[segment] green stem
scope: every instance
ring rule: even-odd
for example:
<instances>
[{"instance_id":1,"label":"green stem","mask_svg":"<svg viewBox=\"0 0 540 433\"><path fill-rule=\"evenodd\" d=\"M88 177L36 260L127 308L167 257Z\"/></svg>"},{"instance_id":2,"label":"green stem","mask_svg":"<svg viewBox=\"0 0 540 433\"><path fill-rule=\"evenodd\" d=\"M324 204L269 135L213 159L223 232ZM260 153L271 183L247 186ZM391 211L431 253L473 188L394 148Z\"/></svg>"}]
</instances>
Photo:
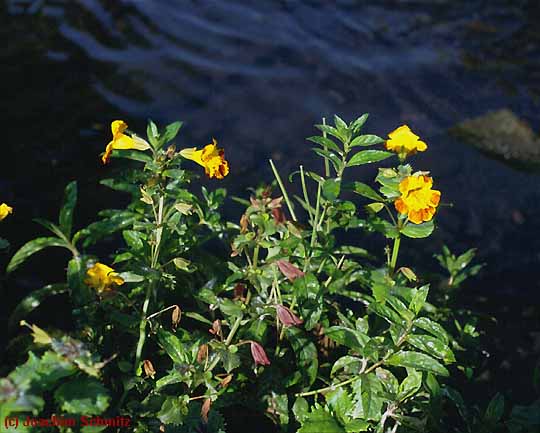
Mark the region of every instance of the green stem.
<instances>
[{"instance_id":1,"label":"green stem","mask_svg":"<svg viewBox=\"0 0 540 433\"><path fill-rule=\"evenodd\" d=\"M296 397L302 397L314 395L325 392L331 391L341 387L349 384L357 380L359 376L355 376L351 378L336 384L331 385L311 391L300 393L295 394ZM369 373L374 370L380 366L384 363L385 359L379 361L361 373L359 375L364 375Z\"/></svg>"},{"instance_id":2,"label":"green stem","mask_svg":"<svg viewBox=\"0 0 540 433\"><path fill-rule=\"evenodd\" d=\"M304 198L305 203L307 204L307 209L310 220L313 224L313 218L310 200L309 201L309 196L307 191L304 172L303 167L301 164L300 166L301 181Z\"/></svg>"},{"instance_id":3,"label":"green stem","mask_svg":"<svg viewBox=\"0 0 540 433\"><path fill-rule=\"evenodd\" d=\"M286 202L287 206L292 218L296 223L297 219L288 195L280 176L272 160L270 158L269 162L271 166L272 170L280 188Z\"/></svg>"},{"instance_id":4,"label":"green stem","mask_svg":"<svg viewBox=\"0 0 540 433\"><path fill-rule=\"evenodd\" d=\"M315 244L316 238L316 233L318 225L319 215L320 202L321 192L321 184L319 181L318 185L317 196L314 221L312 225L312 235L310 244L312 248Z\"/></svg>"},{"instance_id":5,"label":"green stem","mask_svg":"<svg viewBox=\"0 0 540 433\"><path fill-rule=\"evenodd\" d=\"M325 175L326 179L330 177L330 166L329 161L327 157L324 157ZM326 118L322 117L323 125L326 125ZM327 138L327 134L324 130L323 132L323 137L326 138ZM324 146L325 151L327 151L328 150L326 146Z\"/></svg>"},{"instance_id":6,"label":"green stem","mask_svg":"<svg viewBox=\"0 0 540 433\"><path fill-rule=\"evenodd\" d=\"M252 263L252 268L255 269L257 268L260 246L257 244L254 249Z\"/></svg>"},{"instance_id":7,"label":"green stem","mask_svg":"<svg viewBox=\"0 0 540 433\"><path fill-rule=\"evenodd\" d=\"M239 316L235 321L225 341L225 345L228 346L230 345L234 337L240 326L242 319L243 321L243 316ZM220 359L219 353L212 361L206 370L207 371L211 371L215 368L218 363ZM251 291L248 291L246 298L245 304L248 305L251 299Z\"/></svg>"},{"instance_id":8,"label":"green stem","mask_svg":"<svg viewBox=\"0 0 540 433\"><path fill-rule=\"evenodd\" d=\"M140 362L144 345L146 338L146 326L148 321L146 316L147 314L153 287L153 284L148 284L146 292L141 315L141 319L139 329L139 337L136 349L135 366L135 371L137 372Z\"/></svg>"},{"instance_id":9,"label":"green stem","mask_svg":"<svg viewBox=\"0 0 540 433\"><path fill-rule=\"evenodd\" d=\"M395 268L397 261L398 254L400 246L400 243L401 237L398 235L394 240L393 250L392 253L390 265L390 272L393 272Z\"/></svg>"}]
</instances>

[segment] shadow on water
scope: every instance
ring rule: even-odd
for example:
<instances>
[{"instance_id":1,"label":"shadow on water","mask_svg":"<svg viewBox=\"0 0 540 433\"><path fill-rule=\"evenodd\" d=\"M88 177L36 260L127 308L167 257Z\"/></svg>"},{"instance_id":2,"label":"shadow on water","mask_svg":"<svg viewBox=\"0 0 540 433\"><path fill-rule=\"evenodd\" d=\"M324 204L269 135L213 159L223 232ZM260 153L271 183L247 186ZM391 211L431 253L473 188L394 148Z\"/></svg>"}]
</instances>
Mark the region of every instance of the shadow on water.
<instances>
[{"instance_id":1,"label":"shadow on water","mask_svg":"<svg viewBox=\"0 0 540 433\"><path fill-rule=\"evenodd\" d=\"M100 168L98 157L109 137L108 124L112 118L125 118L134 130L143 130L147 116L161 123L181 119L187 123L178 142L181 146L206 144L214 136L225 147L232 169L224 184L232 193L245 195L247 185L272 178L266 162L272 156L284 173L294 170L300 161L309 166L316 162L303 138L315 134L312 125L336 112L348 120L364 112L370 112L369 131L382 135L406 122L425 139L431 149L414 160L416 168L431 170L444 201L454 206L440 209L438 232L429 242L418 242L418 256L426 260L446 242L455 251L477 246L481 260L488 262L484 278L476 281L476 291L502 303L511 296L518 304L540 293L535 273L540 261L540 194L538 174L521 172L487 157L447 134L449 128L465 119L505 106L536 127L540 89L540 32L537 27L540 11L536 1L484 0L396 1L216 1L129 0L112 2L93 0L8 0L3 7L1 31L4 40L2 80L6 89L1 103L5 122L0 189L3 201L13 202L18 216L5 221L2 227L17 247L40 230L27 223L34 216L54 217L65 182L76 177L82 189L78 223L85 224L98 209L113 205L116 198L96 184L115 167ZM35 261L35 275L9 280L22 293L35 287L39 281L63 278L60 272L49 270L43 261ZM360 168L351 174L366 179L371 174ZM4 307L8 312L15 300Z\"/></svg>"}]
</instances>

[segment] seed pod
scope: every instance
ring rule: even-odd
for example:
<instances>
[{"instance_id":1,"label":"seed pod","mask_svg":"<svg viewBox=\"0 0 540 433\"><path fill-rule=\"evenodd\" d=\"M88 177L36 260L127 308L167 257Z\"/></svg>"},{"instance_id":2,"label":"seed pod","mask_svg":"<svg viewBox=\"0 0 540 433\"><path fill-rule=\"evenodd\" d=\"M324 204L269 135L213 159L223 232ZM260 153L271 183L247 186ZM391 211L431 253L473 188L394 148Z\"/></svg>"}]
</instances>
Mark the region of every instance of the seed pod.
<instances>
[{"instance_id":1,"label":"seed pod","mask_svg":"<svg viewBox=\"0 0 540 433\"><path fill-rule=\"evenodd\" d=\"M248 226L249 220L246 214L245 213L241 215L240 224L241 230L239 231L243 234L247 232L248 230Z\"/></svg>"},{"instance_id":2,"label":"seed pod","mask_svg":"<svg viewBox=\"0 0 540 433\"><path fill-rule=\"evenodd\" d=\"M208 423L208 415L211 405L211 399L207 398L204 402L201 409L201 415L202 419L205 424Z\"/></svg>"},{"instance_id":3,"label":"seed pod","mask_svg":"<svg viewBox=\"0 0 540 433\"><path fill-rule=\"evenodd\" d=\"M216 319L212 324L212 328L210 329L209 330L210 333L219 337L222 338L223 335L221 325L221 321L218 319Z\"/></svg>"},{"instance_id":4,"label":"seed pod","mask_svg":"<svg viewBox=\"0 0 540 433\"><path fill-rule=\"evenodd\" d=\"M220 385L222 388L226 388L231 381L232 381L233 376L234 375L230 374L226 376L221 380Z\"/></svg>"},{"instance_id":5,"label":"seed pod","mask_svg":"<svg viewBox=\"0 0 540 433\"><path fill-rule=\"evenodd\" d=\"M146 360L143 361L143 368L146 375L146 377L150 377L153 379L154 379L156 372L151 361L146 359Z\"/></svg>"},{"instance_id":6,"label":"seed pod","mask_svg":"<svg viewBox=\"0 0 540 433\"><path fill-rule=\"evenodd\" d=\"M177 305L175 305L174 310L173 308L171 318L173 330L177 330L176 329L181 319L181 315L182 313L180 307Z\"/></svg>"},{"instance_id":7,"label":"seed pod","mask_svg":"<svg viewBox=\"0 0 540 433\"><path fill-rule=\"evenodd\" d=\"M207 344L203 344L198 348L197 358L196 358L198 363L202 363L208 358L209 350L208 346Z\"/></svg>"}]
</instances>

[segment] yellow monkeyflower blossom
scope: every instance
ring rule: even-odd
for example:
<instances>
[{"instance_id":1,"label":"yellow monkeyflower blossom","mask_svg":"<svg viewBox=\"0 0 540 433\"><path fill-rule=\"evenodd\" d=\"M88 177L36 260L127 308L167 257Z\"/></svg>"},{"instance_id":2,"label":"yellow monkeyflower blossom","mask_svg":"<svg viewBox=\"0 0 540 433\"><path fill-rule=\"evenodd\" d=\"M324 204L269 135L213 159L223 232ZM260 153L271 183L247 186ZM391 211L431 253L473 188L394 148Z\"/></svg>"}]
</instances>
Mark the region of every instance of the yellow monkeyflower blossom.
<instances>
[{"instance_id":1,"label":"yellow monkeyflower blossom","mask_svg":"<svg viewBox=\"0 0 540 433\"><path fill-rule=\"evenodd\" d=\"M91 268L87 270L87 279L84 280L84 283L89 286L96 289L98 293L102 293L111 289L113 285L120 285L124 284L124 280L111 268L108 266L98 262Z\"/></svg>"},{"instance_id":2,"label":"yellow monkeyflower blossom","mask_svg":"<svg viewBox=\"0 0 540 433\"><path fill-rule=\"evenodd\" d=\"M13 208L6 204L7 203L4 203L0 204L0 221L1 221L7 217L7 216L13 212Z\"/></svg>"},{"instance_id":3,"label":"yellow monkeyflower blossom","mask_svg":"<svg viewBox=\"0 0 540 433\"><path fill-rule=\"evenodd\" d=\"M217 148L217 140L212 139L213 143L206 145L203 149L199 150L196 148L187 148L180 151L180 155L185 158L193 161L204 167L206 175L211 178L223 179L229 172L229 166L224 156L224 150Z\"/></svg>"},{"instance_id":4,"label":"yellow monkeyflower blossom","mask_svg":"<svg viewBox=\"0 0 540 433\"><path fill-rule=\"evenodd\" d=\"M427 150L427 144L419 139L419 136L413 133L407 125L403 125L388 134L389 138L386 142L386 148L397 153L403 161L407 156Z\"/></svg>"},{"instance_id":5,"label":"yellow monkeyflower blossom","mask_svg":"<svg viewBox=\"0 0 540 433\"><path fill-rule=\"evenodd\" d=\"M431 189L433 184L432 178L424 175L413 176L407 177L399 183L399 190L402 196L396 200L394 204L398 212L408 216L409 221L418 224L428 221L432 219L440 200L441 195L440 191Z\"/></svg>"},{"instance_id":6,"label":"yellow monkeyflower blossom","mask_svg":"<svg viewBox=\"0 0 540 433\"><path fill-rule=\"evenodd\" d=\"M143 139L134 135L135 136L129 136L123 133L129 127L123 120L116 120L111 123L112 139L108 144L102 159L103 164L108 164L113 149L134 149L143 151L149 149L150 145Z\"/></svg>"}]
</instances>

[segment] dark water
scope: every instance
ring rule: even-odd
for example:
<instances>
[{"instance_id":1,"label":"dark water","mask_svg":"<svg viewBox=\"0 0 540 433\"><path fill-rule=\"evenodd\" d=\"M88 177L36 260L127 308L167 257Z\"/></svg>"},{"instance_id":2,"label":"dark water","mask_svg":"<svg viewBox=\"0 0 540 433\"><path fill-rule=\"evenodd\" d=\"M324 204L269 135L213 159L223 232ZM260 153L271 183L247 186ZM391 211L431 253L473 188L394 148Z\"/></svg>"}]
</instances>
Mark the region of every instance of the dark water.
<instances>
[{"instance_id":1,"label":"dark water","mask_svg":"<svg viewBox=\"0 0 540 433\"><path fill-rule=\"evenodd\" d=\"M540 283L536 276L540 263L540 175L521 172L481 154L448 135L448 128L463 120L506 106L537 130L540 89L540 9L537 1L460 0L418 1L290 1L56 0L5 2L0 29L3 38L2 69L3 146L0 175L1 200L13 203L17 213L1 225L0 234L18 246L40 231L28 222L36 215L54 217L65 182L79 179L82 199L78 215L80 224L88 222L96 210L114 204L115 196L96 186L98 180L116 169L100 167L98 156L108 141L110 119L121 118L142 133L147 117L161 123L180 119L186 122L180 141L181 146L203 145L215 136L225 148L232 173L222 184L234 193L245 195L246 186L272 177L266 161L272 156L284 173L295 169L300 162L309 166L316 163L304 138L315 134L312 125L335 113L347 120L370 111L369 131L383 136L405 122L429 144L429 151L413 160L416 168L431 171L445 201L454 205L439 210L439 230L431 241L416 243L427 258L444 242L458 252L477 246L481 260L489 263L482 277L474 283L478 291L518 310L523 303L539 303ZM16 299L41 281L61 279L63 269L50 270L44 261L35 260L33 274L7 281L6 288ZM365 180L372 173L358 168L351 175Z\"/></svg>"}]
</instances>

